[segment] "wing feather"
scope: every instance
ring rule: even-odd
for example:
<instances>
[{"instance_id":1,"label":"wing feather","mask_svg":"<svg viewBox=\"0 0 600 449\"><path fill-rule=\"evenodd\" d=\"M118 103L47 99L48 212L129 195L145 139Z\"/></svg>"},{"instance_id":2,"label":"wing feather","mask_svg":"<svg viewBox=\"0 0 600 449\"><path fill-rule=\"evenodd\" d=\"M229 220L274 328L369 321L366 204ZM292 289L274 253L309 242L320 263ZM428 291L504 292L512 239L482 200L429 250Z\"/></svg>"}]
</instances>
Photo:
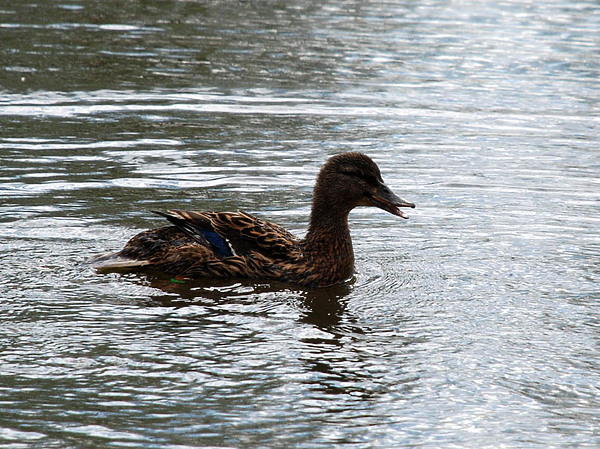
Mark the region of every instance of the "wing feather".
<instances>
[{"instance_id":1,"label":"wing feather","mask_svg":"<svg viewBox=\"0 0 600 449\"><path fill-rule=\"evenodd\" d=\"M161 214L174 224L186 232L199 234L203 231L211 231L217 233L229 246L235 255L245 256L255 251L266 257L277 259L289 257L290 253L297 251L299 242L298 238L278 225L258 218L241 210L236 213L228 212L204 212L177 210L169 210L168 214Z\"/></svg>"}]
</instances>

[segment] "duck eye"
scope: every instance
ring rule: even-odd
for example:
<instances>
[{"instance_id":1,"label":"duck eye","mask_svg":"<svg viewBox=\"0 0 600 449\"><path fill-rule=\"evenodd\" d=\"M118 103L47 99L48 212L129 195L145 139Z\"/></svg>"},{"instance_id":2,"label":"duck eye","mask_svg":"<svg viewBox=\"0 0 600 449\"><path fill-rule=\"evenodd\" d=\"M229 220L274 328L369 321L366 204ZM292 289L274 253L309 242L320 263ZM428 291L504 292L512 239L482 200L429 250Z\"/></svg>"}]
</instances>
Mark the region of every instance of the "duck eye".
<instances>
[{"instance_id":1,"label":"duck eye","mask_svg":"<svg viewBox=\"0 0 600 449\"><path fill-rule=\"evenodd\" d=\"M367 183L373 186L376 186L378 183L376 178L375 177L375 176L369 174L365 174L363 177Z\"/></svg>"},{"instance_id":2,"label":"duck eye","mask_svg":"<svg viewBox=\"0 0 600 449\"><path fill-rule=\"evenodd\" d=\"M362 172L357 172L357 176L368 184L372 185L373 186L377 186L378 182L375 176L371 174Z\"/></svg>"},{"instance_id":3,"label":"duck eye","mask_svg":"<svg viewBox=\"0 0 600 449\"><path fill-rule=\"evenodd\" d=\"M378 184L377 178L374 175L366 173L360 170L352 169L345 169L347 170L342 170L341 173L346 174L346 175L358 178L373 186L377 186Z\"/></svg>"}]
</instances>

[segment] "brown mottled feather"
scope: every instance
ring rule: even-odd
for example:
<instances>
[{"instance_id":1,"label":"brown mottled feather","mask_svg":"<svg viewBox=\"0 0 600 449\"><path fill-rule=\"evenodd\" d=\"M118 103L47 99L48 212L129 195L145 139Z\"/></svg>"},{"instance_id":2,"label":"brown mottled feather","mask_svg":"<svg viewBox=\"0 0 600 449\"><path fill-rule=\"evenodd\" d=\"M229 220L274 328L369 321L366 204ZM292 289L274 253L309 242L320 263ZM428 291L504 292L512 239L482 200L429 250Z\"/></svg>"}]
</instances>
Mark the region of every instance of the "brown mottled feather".
<instances>
[{"instance_id":1,"label":"brown mottled feather","mask_svg":"<svg viewBox=\"0 0 600 449\"><path fill-rule=\"evenodd\" d=\"M169 213L183 220L193 227L214 231L228 241L234 252L239 255L245 255L251 252L258 252L269 257L286 257L292 251L297 249L299 241L295 236L276 224L262 220L242 211L236 213L222 212L205 212L174 210L170 210Z\"/></svg>"}]
</instances>

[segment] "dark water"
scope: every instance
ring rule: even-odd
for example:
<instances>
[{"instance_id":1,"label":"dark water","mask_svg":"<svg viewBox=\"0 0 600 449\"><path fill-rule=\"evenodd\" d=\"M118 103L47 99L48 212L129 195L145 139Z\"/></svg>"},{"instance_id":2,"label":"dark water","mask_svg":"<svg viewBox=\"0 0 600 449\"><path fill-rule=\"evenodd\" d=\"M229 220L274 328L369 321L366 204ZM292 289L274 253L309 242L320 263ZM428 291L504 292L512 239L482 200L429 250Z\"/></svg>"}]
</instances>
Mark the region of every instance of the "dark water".
<instances>
[{"instance_id":1,"label":"dark water","mask_svg":"<svg viewBox=\"0 0 600 449\"><path fill-rule=\"evenodd\" d=\"M472 448L594 448L600 446L600 234L600 5L596 1L316 2L68 1L0 2L0 448L128 447L151 448L233 447ZM354 282L331 289L306 291L289 285L215 282L177 283L134 275L99 275L86 264L87 257L118 248L137 231L161 224L152 209L247 210L303 235L310 208L312 181L327 157L345 150L365 151L377 161L389 186L418 205L407 222L378 210L358 209L350 217L358 268Z\"/></svg>"}]
</instances>

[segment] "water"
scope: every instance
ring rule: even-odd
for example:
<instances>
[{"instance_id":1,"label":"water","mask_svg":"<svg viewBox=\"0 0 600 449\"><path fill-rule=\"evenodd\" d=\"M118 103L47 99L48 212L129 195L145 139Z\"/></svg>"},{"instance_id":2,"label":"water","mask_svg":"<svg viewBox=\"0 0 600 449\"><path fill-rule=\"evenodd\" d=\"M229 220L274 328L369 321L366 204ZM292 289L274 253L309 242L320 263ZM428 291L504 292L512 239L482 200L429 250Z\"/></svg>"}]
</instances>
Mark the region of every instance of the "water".
<instances>
[{"instance_id":1,"label":"water","mask_svg":"<svg viewBox=\"0 0 600 449\"><path fill-rule=\"evenodd\" d=\"M0 5L0 221L0 448L120 447L167 448L202 447L349 447L595 448L600 445L599 355L600 157L600 11L597 2L468 1L283 3L269 2L6 2ZM304 235L315 174L327 157L345 150L365 151L379 163L388 186L417 205L407 222L377 210L359 209L350 215L358 272L350 284L317 291L260 282L193 282L182 285L137 275L100 275L87 265L88 257L119 248L134 233L163 223L150 209L247 210Z\"/></svg>"}]
</instances>

